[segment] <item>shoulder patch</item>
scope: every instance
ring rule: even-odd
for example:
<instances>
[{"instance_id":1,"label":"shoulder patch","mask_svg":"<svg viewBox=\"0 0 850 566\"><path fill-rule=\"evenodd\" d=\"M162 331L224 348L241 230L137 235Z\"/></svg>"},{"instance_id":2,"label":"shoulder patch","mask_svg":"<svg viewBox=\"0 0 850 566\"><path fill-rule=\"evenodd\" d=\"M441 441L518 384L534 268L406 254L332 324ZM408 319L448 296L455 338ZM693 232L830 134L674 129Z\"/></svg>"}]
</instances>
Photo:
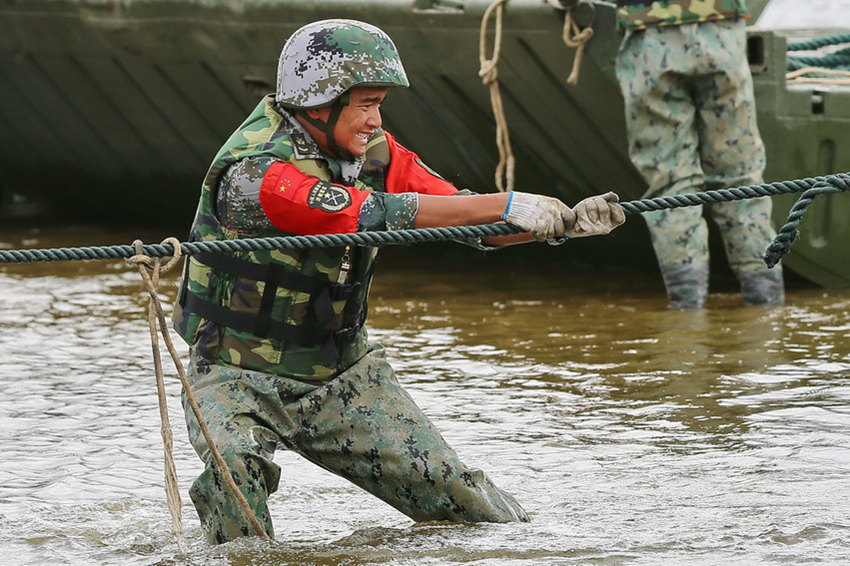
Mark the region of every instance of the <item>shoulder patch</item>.
<instances>
[{"instance_id":1,"label":"shoulder patch","mask_svg":"<svg viewBox=\"0 0 850 566\"><path fill-rule=\"evenodd\" d=\"M331 213L338 212L348 207L352 204L352 199L350 194L345 188L337 186L325 181L319 180L311 189L307 199L307 203L309 207Z\"/></svg>"},{"instance_id":2,"label":"shoulder patch","mask_svg":"<svg viewBox=\"0 0 850 566\"><path fill-rule=\"evenodd\" d=\"M444 178L424 163L419 157L415 157L415 163L432 175L440 179Z\"/></svg>"}]
</instances>

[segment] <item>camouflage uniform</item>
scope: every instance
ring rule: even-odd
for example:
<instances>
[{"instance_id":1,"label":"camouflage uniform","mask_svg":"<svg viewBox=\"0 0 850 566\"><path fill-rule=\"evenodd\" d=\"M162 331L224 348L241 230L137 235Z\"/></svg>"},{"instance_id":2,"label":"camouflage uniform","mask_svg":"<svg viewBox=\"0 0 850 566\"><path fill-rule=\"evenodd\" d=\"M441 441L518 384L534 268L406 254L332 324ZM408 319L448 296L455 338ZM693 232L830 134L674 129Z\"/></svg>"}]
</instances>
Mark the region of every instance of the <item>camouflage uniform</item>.
<instances>
[{"instance_id":1,"label":"camouflage uniform","mask_svg":"<svg viewBox=\"0 0 850 566\"><path fill-rule=\"evenodd\" d=\"M268 533L274 534L267 504L268 495L277 489L281 469L271 460L276 447L283 446L377 496L416 521L442 520L476 522L499 522L527 520L527 516L515 499L492 484L482 471L466 467L398 382L381 346L374 346L362 359L325 385L209 362L193 354L190 374L193 390L204 408L204 418L236 481ZM236 500L216 478L217 472L196 421L187 408L187 420L192 444L208 465L191 488L191 495L210 543L219 543L253 533Z\"/></svg>"},{"instance_id":2,"label":"camouflage uniform","mask_svg":"<svg viewBox=\"0 0 850 566\"><path fill-rule=\"evenodd\" d=\"M267 504L268 495L277 489L280 471L271 458L276 447L283 446L369 491L415 520L504 521L528 520L524 511L512 497L495 487L480 471L467 468L397 382L380 346L368 344L363 322L376 249L344 247L193 255L188 259L175 313L175 328L191 346L189 381L216 443L238 486L270 534L272 526ZM281 88L275 97L266 97L219 151L204 181L191 236L193 240L239 239L283 235L266 215L260 194L272 168L288 163L311 178L308 201L292 214L311 219L318 208L330 216L355 214L358 230L411 229L418 205L416 194L391 186L389 179L400 171L399 156L406 156L416 182L398 180L404 190L447 195L458 192L380 129L369 139L365 156L335 158L324 153L282 101ZM210 543L217 543L253 533L234 497L223 486L198 423L183 399L192 444L207 466L189 490ZM351 194L367 195L359 209L352 212ZM334 42L333 34L324 34L321 41ZM369 38L357 37L358 47ZM285 179L279 190L289 189Z\"/></svg>"},{"instance_id":3,"label":"camouflage uniform","mask_svg":"<svg viewBox=\"0 0 850 566\"><path fill-rule=\"evenodd\" d=\"M685 24L724 20L734 20L744 18L748 16L744 0L617 0L617 23L622 29L631 30L638 30L650 27L675 26Z\"/></svg>"},{"instance_id":4,"label":"camouflage uniform","mask_svg":"<svg viewBox=\"0 0 850 566\"><path fill-rule=\"evenodd\" d=\"M762 183L765 154L757 126L752 81L747 61L744 22L745 7L742 0L691 0L644 2L620 0L617 20L626 31L617 58L617 74L624 97L630 157L648 184L647 198ZM709 290L708 229L700 206L644 214L672 308L698 308L703 307ZM706 205L722 233L727 259L740 284L746 304L777 304L785 300L781 268L767 269L761 256L775 235L770 219L772 202L767 198Z\"/></svg>"}]
</instances>

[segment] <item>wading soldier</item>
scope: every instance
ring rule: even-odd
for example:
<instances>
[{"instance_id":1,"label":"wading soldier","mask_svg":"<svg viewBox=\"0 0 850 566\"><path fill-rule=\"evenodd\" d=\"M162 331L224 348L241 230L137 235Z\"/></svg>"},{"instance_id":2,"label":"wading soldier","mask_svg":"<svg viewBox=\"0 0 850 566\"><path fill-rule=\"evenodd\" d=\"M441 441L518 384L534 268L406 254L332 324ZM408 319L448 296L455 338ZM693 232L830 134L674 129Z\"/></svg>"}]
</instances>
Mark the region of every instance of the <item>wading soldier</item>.
<instances>
[{"instance_id":1,"label":"wading soldier","mask_svg":"<svg viewBox=\"0 0 850 566\"><path fill-rule=\"evenodd\" d=\"M619 50L616 71L625 102L630 158L648 184L647 198L763 183L765 151L757 126L752 82L746 53L745 0L617 0L619 24L626 31ZM672 308L703 308L707 297L709 280L708 229L699 206L644 214ZM761 256L775 235L770 219L772 200L765 198L706 205L722 233L727 259L740 284L745 304L780 304L785 300L781 268L767 269Z\"/></svg>"},{"instance_id":2,"label":"wading soldier","mask_svg":"<svg viewBox=\"0 0 850 566\"><path fill-rule=\"evenodd\" d=\"M515 499L492 484L481 471L466 467L399 384L381 346L368 343L363 321L376 248L343 248L261 251L229 255L197 254L188 259L175 314L175 327L192 348L188 376L209 429L235 480L266 531L273 534L267 499L278 487L280 468L271 460L276 447L287 448L372 493L416 521L436 520L505 522L528 520ZM455 189L382 129L380 106L390 88L408 86L408 80L393 42L381 29L349 19L314 22L294 32L280 54L276 93L265 98L218 152L205 179L191 235L192 240L230 239L483 224L505 220L527 232L469 243L486 248L534 240L542 241L607 233L625 220L614 193L586 199L571 209L557 199L521 192L479 195ZM223 483L197 422L183 397L190 440L207 467L189 490L209 542L216 543L255 534L235 498Z\"/></svg>"}]
</instances>

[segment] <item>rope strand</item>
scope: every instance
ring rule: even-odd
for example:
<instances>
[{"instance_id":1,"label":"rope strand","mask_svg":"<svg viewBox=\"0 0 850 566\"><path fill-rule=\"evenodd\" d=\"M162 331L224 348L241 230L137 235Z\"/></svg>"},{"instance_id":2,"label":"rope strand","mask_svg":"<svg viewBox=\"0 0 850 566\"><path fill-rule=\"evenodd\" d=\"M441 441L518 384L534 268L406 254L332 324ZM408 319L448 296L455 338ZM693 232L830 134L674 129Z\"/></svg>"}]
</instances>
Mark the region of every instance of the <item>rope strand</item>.
<instances>
[{"instance_id":1,"label":"rope strand","mask_svg":"<svg viewBox=\"0 0 850 566\"><path fill-rule=\"evenodd\" d=\"M494 0L484 13L480 29L479 48L480 76L484 84L488 86L496 125L496 141L499 154L499 160L495 172L495 186L499 192L514 190L515 158L511 146L507 119L504 110L498 79L498 61L501 47L504 5L508 0ZM492 58L487 58L487 30L491 16L495 11L496 15L493 54Z\"/></svg>"},{"instance_id":2,"label":"rope strand","mask_svg":"<svg viewBox=\"0 0 850 566\"><path fill-rule=\"evenodd\" d=\"M309 236L287 236L233 240L217 240L201 242L165 243L154 245L144 245L142 251L148 257L171 257L177 246L183 255L245 251L339 247L348 245L377 247L452 240L464 240L514 234L522 232L510 224L485 224L483 225L317 235ZM695 193L621 202L621 207L629 214L761 197L804 192L810 189L819 188L814 194L848 191L850 172L825 176ZM114 246L40 249L0 250L0 263L16 263L130 258L137 253L132 246L112 245ZM795 231L802 218L802 212L796 211L789 216L786 226L781 231ZM823 191L823 187L833 187L834 190ZM800 201L811 198L804 195Z\"/></svg>"},{"instance_id":3,"label":"rope strand","mask_svg":"<svg viewBox=\"0 0 850 566\"><path fill-rule=\"evenodd\" d=\"M180 536L183 532L182 517L182 506L173 454L173 436L168 413L167 402L157 330L157 314L161 309L157 293L160 275L173 267L179 259L179 247L175 248L178 252L162 267L162 258L151 258L141 253L142 243L138 240L133 244L138 254L126 260L129 265L136 265L149 294L148 321L154 365L164 451L165 484L166 498L172 521L172 532L175 536L182 552L185 553Z\"/></svg>"},{"instance_id":4,"label":"rope strand","mask_svg":"<svg viewBox=\"0 0 850 566\"><path fill-rule=\"evenodd\" d=\"M571 72L566 81L569 84L577 84L578 82L585 44L594 36L594 29L590 26L581 29L575 21L573 17L573 9L571 8L566 11L562 37L565 44L569 47L576 49L574 60Z\"/></svg>"},{"instance_id":5,"label":"rope strand","mask_svg":"<svg viewBox=\"0 0 850 566\"><path fill-rule=\"evenodd\" d=\"M150 297L149 306L149 322L154 359L162 427L161 428L166 456L166 493L168 504L172 517L172 529L175 534L182 533L182 524L180 514L181 503L172 453L173 444L171 428L168 415L156 327L158 321L161 334L175 366L188 403L192 410L206 441L220 478L231 493L237 500L244 515L255 531L261 538L270 539L247 500L236 484L225 461L217 448L188 381L184 368L168 331L168 326L157 291L160 273L167 271L177 264L181 258L181 245L178 240L171 238L164 241L162 247L169 246L173 251L169 260L164 267L160 268L160 259L153 260L144 253L144 247L138 239L132 246L137 253L126 261L130 264L137 266ZM154 275L147 273L150 268Z\"/></svg>"}]
</instances>

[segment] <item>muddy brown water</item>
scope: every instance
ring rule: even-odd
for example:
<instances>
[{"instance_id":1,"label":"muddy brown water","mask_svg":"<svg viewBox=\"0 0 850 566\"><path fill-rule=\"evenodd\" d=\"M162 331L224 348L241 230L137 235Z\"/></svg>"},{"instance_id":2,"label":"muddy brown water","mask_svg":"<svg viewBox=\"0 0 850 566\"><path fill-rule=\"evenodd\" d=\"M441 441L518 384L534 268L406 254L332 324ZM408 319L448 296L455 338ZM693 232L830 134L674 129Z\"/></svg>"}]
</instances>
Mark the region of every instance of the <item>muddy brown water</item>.
<instances>
[{"instance_id":1,"label":"muddy brown water","mask_svg":"<svg viewBox=\"0 0 850 566\"><path fill-rule=\"evenodd\" d=\"M278 539L268 544L252 538L213 548L206 546L186 490L202 467L186 438L174 369L166 369L185 532L178 542L173 535L163 487L163 451L143 293L138 274L120 261L5 265L0 272L0 565L266 564L585 565L847 564L850 560L850 340L850 290L789 288L787 305L777 308L740 307L738 295L726 291L712 294L707 310L669 312L655 272L571 264L566 246L531 260L505 260L497 254L432 253L418 257L413 250L389 249L378 268L370 305L370 337L386 346L402 382L467 463L485 469L494 481L517 497L532 516L531 523L502 525L415 524L377 499L284 450L275 457L283 469L281 488L270 500ZM140 235L77 227L0 229L0 246L7 249L128 243ZM169 275L161 285L164 301L173 301L177 279ZM147 242L160 241L163 234L143 234Z\"/></svg>"}]
</instances>

